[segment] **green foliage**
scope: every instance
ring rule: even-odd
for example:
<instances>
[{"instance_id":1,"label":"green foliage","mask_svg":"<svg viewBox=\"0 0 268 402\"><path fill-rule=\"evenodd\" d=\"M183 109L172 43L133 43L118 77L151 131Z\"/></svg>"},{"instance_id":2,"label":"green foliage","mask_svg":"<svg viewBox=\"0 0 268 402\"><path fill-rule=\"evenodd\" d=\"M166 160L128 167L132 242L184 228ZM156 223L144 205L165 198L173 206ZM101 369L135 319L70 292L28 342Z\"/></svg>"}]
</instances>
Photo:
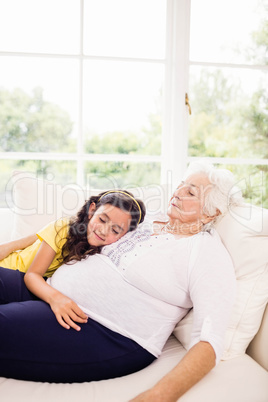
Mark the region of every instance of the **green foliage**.
<instances>
[{"instance_id":1,"label":"green foliage","mask_svg":"<svg viewBox=\"0 0 268 402\"><path fill-rule=\"evenodd\" d=\"M141 132L108 132L101 135L97 134L85 135L90 138L85 143L85 150L87 153L100 154L128 154L159 155L161 151L161 139L162 129L161 114L151 114L149 117L149 127L144 127Z\"/></svg>"},{"instance_id":2,"label":"green foliage","mask_svg":"<svg viewBox=\"0 0 268 402\"><path fill-rule=\"evenodd\" d=\"M189 155L198 156L246 158L268 158L268 91L263 80L251 96L245 94L239 80L233 78L231 74L225 75L225 69L214 69L202 68L197 78L191 78L191 97L190 101L193 112L190 122L189 139ZM239 179L244 179L248 184L243 188L246 199L251 202L268 207L268 166L242 166L234 165L230 167ZM247 53L251 62L260 62L268 65L268 21L264 19L260 28L257 32L252 33L253 47ZM260 176L262 180L260 185Z\"/></svg>"},{"instance_id":3,"label":"green foliage","mask_svg":"<svg viewBox=\"0 0 268 402\"><path fill-rule=\"evenodd\" d=\"M268 64L268 23L267 19L264 19L259 30L252 33L252 38L255 45L254 53L251 54L251 59L256 59L263 64ZM266 8L266 14L268 11L268 5Z\"/></svg>"},{"instance_id":4,"label":"green foliage","mask_svg":"<svg viewBox=\"0 0 268 402\"><path fill-rule=\"evenodd\" d=\"M13 152L63 152L68 150L68 140L72 131L72 123L68 114L57 105L44 101L43 96L43 90L40 88L34 88L32 97L20 89L16 89L11 92L4 89L0 89L0 151Z\"/></svg>"},{"instance_id":5,"label":"green foliage","mask_svg":"<svg viewBox=\"0 0 268 402\"><path fill-rule=\"evenodd\" d=\"M87 153L108 154L127 154L138 153L140 144L140 141L138 135L134 133L122 132L113 132L109 133L105 133L104 135L99 135L95 134L91 135L89 140L86 142L85 149Z\"/></svg>"},{"instance_id":6,"label":"green foliage","mask_svg":"<svg viewBox=\"0 0 268 402\"><path fill-rule=\"evenodd\" d=\"M160 155L161 153L161 148L162 126L162 116L160 110L158 113L152 114L149 116L149 120L150 126L146 128L146 127L143 128L144 138L143 143L143 147L141 151L142 154L153 155Z\"/></svg>"},{"instance_id":7,"label":"green foliage","mask_svg":"<svg viewBox=\"0 0 268 402\"><path fill-rule=\"evenodd\" d=\"M191 103L193 114L190 120L189 141L189 154L193 156L226 157L233 157L242 156L246 150L246 144L245 135L240 133L239 141L237 137L238 132L237 128L240 120L240 109L243 99L239 82L235 83L231 80L227 78L221 70L212 70L202 69L197 80L192 79L191 91L192 95Z\"/></svg>"},{"instance_id":8,"label":"green foliage","mask_svg":"<svg viewBox=\"0 0 268 402\"><path fill-rule=\"evenodd\" d=\"M253 95L247 108L244 109L242 114L243 118L243 122L246 122L246 127L242 127L248 131L249 144L254 154L255 155L260 158L268 158L268 92L263 90L257 90Z\"/></svg>"},{"instance_id":9,"label":"green foliage","mask_svg":"<svg viewBox=\"0 0 268 402\"><path fill-rule=\"evenodd\" d=\"M157 114L153 114L149 116L149 126L143 128L141 132L137 133L133 132L109 132L102 135L92 134L89 138L85 145L86 152L96 154L117 154L158 155L161 151L161 136L162 132L161 115ZM153 183L159 184L160 176L160 165L157 163L136 163L119 161L117 162L91 162L86 164L85 169L90 180L86 179L87 184L91 187L106 188L110 185L113 187L130 187L146 185Z\"/></svg>"},{"instance_id":10,"label":"green foliage","mask_svg":"<svg viewBox=\"0 0 268 402\"><path fill-rule=\"evenodd\" d=\"M151 163L146 164L142 163L122 162L88 162L85 164L86 178L86 185L90 188L106 189L109 188L128 188L140 186L144 186L155 183L159 185L160 169L160 163Z\"/></svg>"}]
</instances>

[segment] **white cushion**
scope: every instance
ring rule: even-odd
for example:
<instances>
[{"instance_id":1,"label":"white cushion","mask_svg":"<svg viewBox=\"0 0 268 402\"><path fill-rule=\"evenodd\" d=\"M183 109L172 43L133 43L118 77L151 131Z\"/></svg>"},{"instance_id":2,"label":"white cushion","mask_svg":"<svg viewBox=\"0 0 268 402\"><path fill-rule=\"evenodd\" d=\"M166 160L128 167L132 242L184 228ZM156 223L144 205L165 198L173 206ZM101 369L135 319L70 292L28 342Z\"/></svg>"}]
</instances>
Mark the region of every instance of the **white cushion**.
<instances>
[{"instance_id":1,"label":"white cushion","mask_svg":"<svg viewBox=\"0 0 268 402\"><path fill-rule=\"evenodd\" d=\"M12 240L11 233L12 235L13 223L14 215L12 211L8 208L0 208L0 219L1 223L0 238L0 244L7 242Z\"/></svg>"},{"instance_id":2,"label":"white cushion","mask_svg":"<svg viewBox=\"0 0 268 402\"><path fill-rule=\"evenodd\" d=\"M224 244L232 257L236 274L237 282L237 296L226 335L223 359L226 359L243 354L256 333L260 326L265 307L268 301L268 210L245 204L244 206L234 208L225 216L221 218L217 225L217 230L221 237ZM192 323L192 310L175 328L174 333L187 350L189 346Z\"/></svg>"},{"instance_id":3,"label":"white cushion","mask_svg":"<svg viewBox=\"0 0 268 402\"><path fill-rule=\"evenodd\" d=\"M12 192L12 208L14 212L14 220L12 238L15 239L29 235L38 231L48 223L62 216L70 216L76 213L83 204L85 200L85 196L84 192L79 186L75 185L61 186L48 180L36 178L33 174L24 172L15 172L12 178L13 185Z\"/></svg>"}]
</instances>

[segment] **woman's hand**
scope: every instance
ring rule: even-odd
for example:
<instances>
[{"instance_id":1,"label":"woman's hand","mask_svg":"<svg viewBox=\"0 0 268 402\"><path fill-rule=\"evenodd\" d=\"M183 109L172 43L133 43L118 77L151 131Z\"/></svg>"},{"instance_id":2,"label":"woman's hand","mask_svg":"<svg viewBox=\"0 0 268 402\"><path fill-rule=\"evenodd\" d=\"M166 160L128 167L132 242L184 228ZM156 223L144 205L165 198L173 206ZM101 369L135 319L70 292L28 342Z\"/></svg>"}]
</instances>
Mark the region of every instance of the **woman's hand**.
<instances>
[{"instance_id":1,"label":"woman's hand","mask_svg":"<svg viewBox=\"0 0 268 402\"><path fill-rule=\"evenodd\" d=\"M85 313L81 310L75 302L63 294L59 293L54 299L50 301L50 306L56 317L56 318L60 325L67 329L71 327L79 332L81 329L75 322L83 323L87 323L87 317Z\"/></svg>"}]
</instances>

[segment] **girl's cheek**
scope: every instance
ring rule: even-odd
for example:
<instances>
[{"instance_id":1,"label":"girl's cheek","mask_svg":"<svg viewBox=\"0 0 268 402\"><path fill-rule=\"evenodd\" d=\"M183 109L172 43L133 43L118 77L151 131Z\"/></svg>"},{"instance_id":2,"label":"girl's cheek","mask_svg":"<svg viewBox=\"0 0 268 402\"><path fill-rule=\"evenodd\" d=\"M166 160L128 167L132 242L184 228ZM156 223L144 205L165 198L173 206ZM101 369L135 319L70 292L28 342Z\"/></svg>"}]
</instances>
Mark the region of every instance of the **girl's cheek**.
<instances>
[{"instance_id":1,"label":"girl's cheek","mask_svg":"<svg viewBox=\"0 0 268 402\"><path fill-rule=\"evenodd\" d=\"M97 222L94 222L90 223L91 230L94 230L99 226Z\"/></svg>"},{"instance_id":2,"label":"girl's cheek","mask_svg":"<svg viewBox=\"0 0 268 402\"><path fill-rule=\"evenodd\" d=\"M116 242L119 238L119 236L114 234L110 234L108 237L107 242L108 240L109 244Z\"/></svg>"},{"instance_id":3,"label":"girl's cheek","mask_svg":"<svg viewBox=\"0 0 268 402\"><path fill-rule=\"evenodd\" d=\"M88 226L88 232L90 233L96 230L97 226L97 225L93 223L92 225L91 222Z\"/></svg>"}]
</instances>

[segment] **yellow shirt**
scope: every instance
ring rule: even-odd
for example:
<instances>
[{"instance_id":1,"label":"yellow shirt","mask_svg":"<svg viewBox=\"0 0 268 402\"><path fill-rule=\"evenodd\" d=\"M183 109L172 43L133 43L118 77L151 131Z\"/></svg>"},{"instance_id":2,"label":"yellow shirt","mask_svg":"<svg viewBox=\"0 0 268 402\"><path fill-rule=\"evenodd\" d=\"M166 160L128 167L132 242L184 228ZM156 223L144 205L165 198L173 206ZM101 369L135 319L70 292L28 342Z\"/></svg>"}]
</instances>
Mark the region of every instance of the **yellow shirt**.
<instances>
[{"instance_id":1,"label":"yellow shirt","mask_svg":"<svg viewBox=\"0 0 268 402\"><path fill-rule=\"evenodd\" d=\"M62 248L65 243L68 232L69 226L69 218L64 218L50 223L37 233L38 240L36 240L33 244L22 250L13 252L7 257L0 262L0 266L2 267L16 270L17 269L22 272L26 272L30 266L34 258L38 251L43 240L56 252L56 254L48 270L44 276L51 277L54 272L61 264L61 252Z\"/></svg>"}]
</instances>

